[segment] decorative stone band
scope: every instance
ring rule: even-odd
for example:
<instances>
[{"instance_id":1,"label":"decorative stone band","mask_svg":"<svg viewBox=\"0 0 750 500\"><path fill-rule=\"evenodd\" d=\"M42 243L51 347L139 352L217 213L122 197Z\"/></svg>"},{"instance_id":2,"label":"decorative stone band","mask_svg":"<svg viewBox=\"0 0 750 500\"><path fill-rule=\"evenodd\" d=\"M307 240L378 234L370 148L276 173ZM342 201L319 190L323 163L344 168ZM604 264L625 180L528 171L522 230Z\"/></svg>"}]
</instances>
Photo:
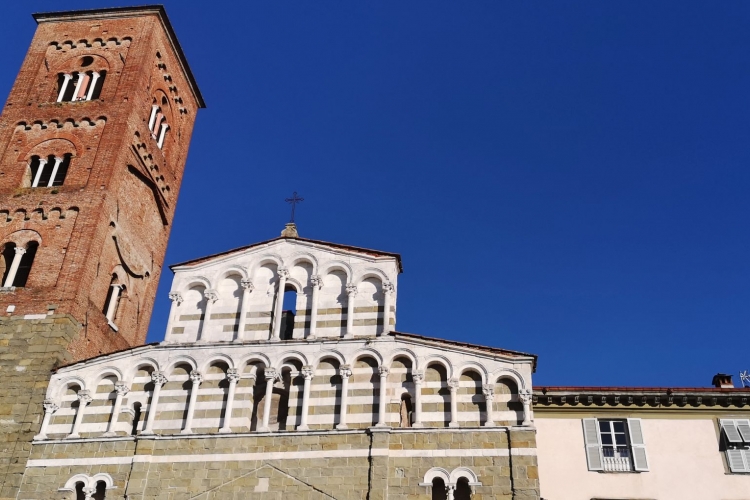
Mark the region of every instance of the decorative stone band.
<instances>
[{"instance_id":1,"label":"decorative stone band","mask_svg":"<svg viewBox=\"0 0 750 500\"><path fill-rule=\"evenodd\" d=\"M595 409L601 407L608 407L654 409L685 409L702 407L731 408L741 408L747 406L750 399L750 389L674 388L613 388L579 387L539 387L533 391L533 403L535 411L559 408Z\"/></svg>"}]
</instances>

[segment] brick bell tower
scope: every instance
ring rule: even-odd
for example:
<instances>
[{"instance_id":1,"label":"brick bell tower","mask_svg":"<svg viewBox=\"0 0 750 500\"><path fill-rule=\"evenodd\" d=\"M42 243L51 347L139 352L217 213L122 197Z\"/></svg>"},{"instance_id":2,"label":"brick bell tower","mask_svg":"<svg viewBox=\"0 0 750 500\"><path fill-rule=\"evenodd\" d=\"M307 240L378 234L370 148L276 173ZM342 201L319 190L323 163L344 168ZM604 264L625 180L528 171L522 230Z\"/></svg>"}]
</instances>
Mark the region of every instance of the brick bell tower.
<instances>
[{"instance_id":1,"label":"brick bell tower","mask_svg":"<svg viewBox=\"0 0 750 500\"><path fill-rule=\"evenodd\" d=\"M205 105L164 9L158 6L34 14L38 27L0 119L0 327L0 371L3 387L0 396L0 498L15 498L34 436L38 430L50 371L59 365L138 345L145 341L197 111Z\"/></svg>"}]
</instances>

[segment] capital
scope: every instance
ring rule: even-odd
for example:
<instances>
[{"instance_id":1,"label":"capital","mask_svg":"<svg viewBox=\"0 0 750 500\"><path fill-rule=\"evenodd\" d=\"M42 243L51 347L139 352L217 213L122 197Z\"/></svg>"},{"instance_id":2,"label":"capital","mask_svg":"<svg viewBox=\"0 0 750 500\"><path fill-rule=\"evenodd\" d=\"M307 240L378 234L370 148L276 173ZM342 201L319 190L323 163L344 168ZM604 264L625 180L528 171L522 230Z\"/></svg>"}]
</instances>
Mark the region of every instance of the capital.
<instances>
[{"instance_id":1,"label":"capital","mask_svg":"<svg viewBox=\"0 0 750 500\"><path fill-rule=\"evenodd\" d=\"M52 399L45 399L43 403L43 406L45 413L52 413L56 412L59 408L59 404L58 406Z\"/></svg>"},{"instance_id":2,"label":"capital","mask_svg":"<svg viewBox=\"0 0 750 500\"><path fill-rule=\"evenodd\" d=\"M168 380L164 374L163 373L163 372L158 371L154 371L151 375L151 379L154 384L160 386L168 382Z\"/></svg>"},{"instance_id":3,"label":"capital","mask_svg":"<svg viewBox=\"0 0 750 500\"><path fill-rule=\"evenodd\" d=\"M96 488L94 487L83 487L81 491L85 494L85 499L91 499L96 492Z\"/></svg>"},{"instance_id":4,"label":"capital","mask_svg":"<svg viewBox=\"0 0 750 500\"><path fill-rule=\"evenodd\" d=\"M491 384L483 384L482 389L483 393L486 400L490 400L494 398L494 386Z\"/></svg>"},{"instance_id":5,"label":"capital","mask_svg":"<svg viewBox=\"0 0 750 500\"><path fill-rule=\"evenodd\" d=\"M341 365L339 368L339 374L342 378L343 379L348 379L352 374L352 370L350 365Z\"/></svg>"},{"instance_id":6,"label":"capital","mask_svg":"<svg viewBox=\"0 0 750 500\"><path fill-rule=\"evenodd\" d=\"M392 282L388 281L386 281L382 283L382 290L384 295L387 294L391 294L393 293L395 288Z\"/></svg>"},{"instance_id":7,"label":"capital","mask_svg":"<svg viewBox=\"0 0 750 500\"><path fill-rule=\"evenodd\" d=\"M274 381L279 378L279 374L275 368L268 368L264 370L264 374L267 381L270 380L274 380Z\"/></svg>"},{"instance_id":8,"label":"capital","mask_svg":"<svg viewBox=\"0 0 750 500\"><path fill-rule=\"evenodd\" d=\"M450 378L452 379L448 380L448 385L451 391L455 391L459 388L460 384L458 379L456 378Z\"/></svg>"},{"instance_id":9,"label":"capital","mask_svg":"<svg viewBox=\"0 0 750 500\"><path fill-rule=\"evenodd\" d=\"M313 367L311 366L303 366L301 372L305 379L308 380L312 379L312 378L314 374Z\"/></svg>"},{"instance_id":10,"label":"capital","mask_svg":"<svg viewBox=\"0 0 750 500\"><path fill-rule=\"evenodd\" d=\"M227 369L227 373L226 377L229 382L234 382L236 383L240 378L240 374L238 369L234 368Z\"/></svg>"},{"instance_id":11,"label":"capital","mask_svg":"<svg viewBox=\"0 0 750 500\"><path fill-rule=\"evenodd\" d=\"M115 384L115 391L116 391L118 395L123 396L127 395L130 390L128 386L124 383L120 382L116 383Z\"/></svg>"},{"instance_id":12,"label":"capital","mask_svg":"<svg viewBox=\"0 0 750 500\"><path fill-rule=\"evenodd\" d=\"M358 289L357 285L351 283L346 285L346 293L347 293L349 297L354 297L358 294Z\"/></svg>"},{"instance_id":13,"label":"capital","mask_svg":"<svg viewBox=\"0 0 750 500\"><path fill-rule=\"evenodd\" d=\"M172 292L170 293L169 294L169 299L173 302L177 303L178 307L183 301L183 298L180 292Z\"/></svg>"},{"instance_id":14,"label":"capital","mask_svg":"<svg viewBox=\"0 0 750 500\"><path fill-rule=\"evenodd\" d=\"M380 376L383 377L387 376L389 373L389 368L386 366L381 365L378 368Z\"/></svg>"},{"instance_id":15,"label":"capital","mask_svg":"<svg viewBox=\"0 0 750 500\"><path fill-rule=\"evenodd\" d=\"M219 297L218 293L216 290L212 289L208 289L204 290L203 294L205 298L213 303L217 301Z\"/></svg>"},{"instance_id":16,"label":"capital","mask_svg":"<svg viewBox=\"0 0 750 500\"><path fill-rule=\"evenodd\" d=\"M322 288L323 284L323 280L322 276L318 275L313 275L310 277L310 281L313 286L318 288L318 289Z\"/></svg>"},{"instance_id":17,"label":"capital","mask_svg":"<svg viewBox=\"0 0 750 500\"><path fill-rule=\"evenodd\" d=\"M412 373L412 379L414 383L419 384L423 382L424 380L424 373L422 372L418 372L418 371Z\"/></svg>"},{"instance_id":18,"label":"capital","mask_svg":"<svg viewBox=\"0 0 750 500\"><path fill-rule=\"evenodd\" d=\"M531 390L525 389L523 389L519 391L519 398L523 404L530 404L532 401L533 395Z\"/></svg>"},{"instance_id":19,"label":"capital","mask_svg":"<svg viewBox=\"0 0 750 500\"><path fill-rule=\"evenodd\" d=\"M251 279L243 279L239 282L244 291L245 290L252 292L254 289L254 285Z\"/></svg>"},{"instance_id":20,"label":"capital","mask_svg":"<svg viewBox=\"0 0 750 500\"><path fill-rule=\"evenodd\" d=\"M93 399L91 395L89 390L81 390L77 393L77 397L80 402L81 405L87 405L93 401Z\"/></svg>"},{"instance_id":21,"label":"capital","mask_svg":"<svg viewBox=\"0 0 750 500\"><path fill-rule=\"evenodd\" d=\"M277 273L280 279L287 279L289 276L289 272L287 268L285 267L280 267L277 269Z\"/></svg>"},{"instance_id":22,"label":"capital","mask_svg":"<svg viewBox=\"0 0 750 500\"><path fill-rule=\"evenodd\" d=\"M191 371L189 376L191 381L193 385L198 385L202 382L203 378L201 373L195 370Z\"/></svg>"},{"instance_id":23,"label":"capital","mask_svg":"<svg viewBox=\"0 0 750 500\"><path fill-rule=\"evenodd\" d=\"M18 255L22 255L26 253L27 251L26 249L22 247L16 246L15 249L15 253Z\"/></svg>"}]
</instances>

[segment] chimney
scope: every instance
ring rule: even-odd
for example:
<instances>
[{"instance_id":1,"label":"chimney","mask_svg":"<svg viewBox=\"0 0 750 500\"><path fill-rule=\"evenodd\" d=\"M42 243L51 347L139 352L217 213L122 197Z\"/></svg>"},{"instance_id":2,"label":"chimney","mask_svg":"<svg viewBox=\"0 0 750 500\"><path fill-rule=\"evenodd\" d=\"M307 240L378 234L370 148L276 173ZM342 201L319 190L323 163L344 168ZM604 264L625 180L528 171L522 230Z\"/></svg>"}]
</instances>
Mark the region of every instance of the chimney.
<instances>
[{"instance_id":1,"label":"chimney","mask_svg":"<svg viewBox=\"0 0 750 500\"><path fill-rule=\"evenodd\" d=\"M717 373L712 380L712 386L719 388L734 388L734 385L732 381L732 375L720 373Z\"/></svg>"}]
</instances>

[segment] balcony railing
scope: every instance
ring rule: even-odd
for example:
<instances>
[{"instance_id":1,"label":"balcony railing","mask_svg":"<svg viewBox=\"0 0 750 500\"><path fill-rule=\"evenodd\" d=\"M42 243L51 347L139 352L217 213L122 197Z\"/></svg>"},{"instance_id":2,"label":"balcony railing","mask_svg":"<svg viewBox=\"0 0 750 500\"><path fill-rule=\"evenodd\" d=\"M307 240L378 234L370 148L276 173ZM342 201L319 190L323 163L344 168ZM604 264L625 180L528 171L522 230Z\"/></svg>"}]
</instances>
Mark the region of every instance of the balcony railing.
<instances>
[{"instance_id":1,"label":"balcony railing","mask_svg":"<svg viewBox=\"0 0 750 500\"><path fill-rule=\"evenodd\" d=\"M633 470L632 464L632 460L630 455L630 451L628 447L608 447L606 446L602 448L603 460L603 470L606 472L629 472Z\"/></svg>"}]
</instances>

